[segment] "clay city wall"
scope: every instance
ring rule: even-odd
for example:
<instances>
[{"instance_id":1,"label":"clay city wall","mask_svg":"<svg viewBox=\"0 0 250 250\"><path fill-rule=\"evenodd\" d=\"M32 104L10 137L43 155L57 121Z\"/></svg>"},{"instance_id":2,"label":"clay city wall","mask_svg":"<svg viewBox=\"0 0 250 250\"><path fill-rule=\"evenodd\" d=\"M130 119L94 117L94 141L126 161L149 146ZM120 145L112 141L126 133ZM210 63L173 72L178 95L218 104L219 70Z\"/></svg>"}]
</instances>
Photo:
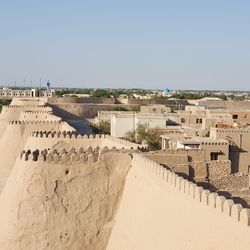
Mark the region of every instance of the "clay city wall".
<instances>
[{"instance_id":1,"label":"clay city wall","mask_svg":"<svg viewBox=\"0 0 250 250\"><path fill-rule=\"evenodd\" d=\"M132 167L129 172L126 180L125 187L119 208L116 215L114 228L113 228L107 249L109 250L124 249L142 249L146 250L155 249L161 250L166 249L206 250L211 249L226 249L230 250L239 249L244 250L250 248L250 240L248 236L250 232L249 222L250 220L250 210L242 207L231 200L202 188L170 171L140 154L133 154Z\"/></svg>"},{"instance_id":2,"label":"clay city wall","mask_svg":"<svg viewBox=\"0 0 250 250\"><path fill-rule=\"evenodd\" d=\"M220 211L224 213L228 216L235 217L236 220L242 223L246 226L250 226L250 209L243 209L240 204L226 204L229 202L224 197L198 186L194 183L189 181L165 168L153 161L148 159L140 154L133 153L133 158L136 162L141 167L149 171L160 179L164 181L190 196L197 202L200 202L204 204ZM242 215L245 214L246 216Z\"/></svg>"},{"instance_id":3,"label":"clay city wall","mask_svg":"<svg viewBox=\"0 0 250 250\"><path fill-rule=\"evenodd\" d=\"M25 147L27 139L32 131L39 130L53 129L58 130L73 130L73 128L66 123L61 121L10 121L0 139L0 157L1 161L0 170L0 193L12 169L18 155L21 150ZM36 141L36 145L40 145L40 141Z\"/></svg>"},{"instance_id":4,"label":"clay city wall","mask_svg":"<svg viewBox=\"0 0 250 250\"><path fill-rule=\"evenodd\" d=\"M52 114L52 113L45 111L47 112L40 112L24 111L26 112L21 112L18 120L41 120L39 121L48 120L61 120L61 118Z\"/></svg>"},{"instance_id":5,"label":"clay city wall","mask_svg":"<svg viewBox=\"0 0 250 250\"><path fill-rule=\"evenodd\" d=\"M22 157L17 160L0 198L0 249L16 249L20 250L33 249L66 249L72 249L73 250L84 249L94 250L99 249L105 249L112 229L114 216L121 198L127 173L131 165L131 157L127 154L120 152L109 151L100 153L97 162L95 158L96 149L91 153L82 151L80 155L86 155L82 159L78 161L74 158L74 153L62 149L58 154L49 152L44 161L43 155L38 156L38 160L33 160L30 155L35 156L36 154L25 152ZM63 160L56 161L55 156L61 157L61 153ZM75 155L77 158L79 150Z\"/></svg>"},{"instance_id":6,"label":"clay city wall","mask_svg":"<svg viewBox=\"0 0 250 250\"><path fill-rule=\"evenodd\" d=\"M39 145L41 149L41 147L52 147L57 143L61 141L65 143L69 148L72 144L76 147L83 147L85 148L89 146L94 147L100 146L101 148L106 147L111 148L116 147L120 149L124 148L125 149L133 149L146 150L146 145L142 145L134 143L107 135L103 134L91 135L81 135L74 131L67 131L63 130L59 131L46 131L41 130L39 131L32 131L29 136L25 148L30 147L33 149Z\"/></svg>"}]
</instances>

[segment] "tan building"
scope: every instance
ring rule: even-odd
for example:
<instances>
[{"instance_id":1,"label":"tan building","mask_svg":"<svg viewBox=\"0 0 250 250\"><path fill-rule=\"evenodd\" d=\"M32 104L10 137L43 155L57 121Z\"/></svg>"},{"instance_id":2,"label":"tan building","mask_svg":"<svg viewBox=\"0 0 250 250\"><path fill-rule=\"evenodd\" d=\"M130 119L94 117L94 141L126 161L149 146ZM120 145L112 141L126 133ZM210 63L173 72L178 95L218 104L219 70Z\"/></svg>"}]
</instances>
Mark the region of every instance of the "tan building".
<instances>
[{"instance_id":1,"label":"tan building","mask_svg":"<svg viewBox=\"0 0 250 250\"><path fill-rule=\"evenodd\" d=\"M218 139L224 139L228 140L230 144L229 153L229 159L231 160L232 164L232 171L235 172L240 172L249 173L250 171L250 127L245 127L241 128L211 128L210 134L211 138Z\"/></svg>"},{"instance_id":2,"label":"tan building","mask_svg":"<svg viewBox=\"0 0 250 250\"><path fill-rule=\"evenodd\" d=\"M157 105L156 104L154 105L142 105L141 108L141 113L155 113L160 114L169 113L171 112L171 108L169 107L164 106L166 105L159 105L161 104Z\"/></svg>"},{"instance_id":3,"label":"tan building","mask_svg":"<svg viewBox=\"0 0 250 250\"><path fill-rule=\"evenodd\" d=\"M229 156L229 144L227 140L219 139L215 139L207 137L189 137L182 135L178 134L176 135L163 135L161 136L162 140L162 148L163 150L172 149L197 149L204 150L205 152L205 158L202 160L206 161L223 160L228 160Z\"/></svg>"}]
</instances>

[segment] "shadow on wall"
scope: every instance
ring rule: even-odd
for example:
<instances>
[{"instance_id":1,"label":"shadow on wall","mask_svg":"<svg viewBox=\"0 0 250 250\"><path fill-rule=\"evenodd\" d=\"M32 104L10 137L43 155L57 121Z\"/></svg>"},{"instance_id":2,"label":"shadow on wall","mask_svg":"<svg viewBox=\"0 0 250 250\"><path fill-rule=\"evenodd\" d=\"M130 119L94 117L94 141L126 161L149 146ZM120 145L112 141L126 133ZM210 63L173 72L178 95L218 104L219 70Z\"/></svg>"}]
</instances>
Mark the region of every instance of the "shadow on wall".
<instances>
[{"instance_id":1,"label":"shadow on wall","mask_svg":"<svg viewBox=\"0 0 250 250\"><path fill-rule=\"evenodd\" d=\"M189 178L191 177L186 174L185 173L176 171L175 173L179 175L177 176L183 177L183 178L188 180L190 181L193 179ZM168 170L172 171L172 169L168 166L165 164L160 163L158 164Z\"/></svg>"},{"instance_id":2,"label":"shadow on wall","mask_svg":"<svg viewBox=\"0 0 250 250\"><path fill-rule=\"evenodd\" d=\"M240 197L234 197L230 191L218 190L215 186L208 182L196 182L197 185L209 190L212 192L214 192L218 193L219 196L223 196L227 199L232 199L234 202L235 203L241 204L243 208L250 208L250 206L247 202L247 201Z\"/></svg>"},{"instance_id":3,"label":"shadow on wall","mask_svg":"<svg viewBox=\"0 0 250 250\"><path fill-rule=\"evenodd\" d=\"M62 109L55 105L49 105L53 110L53 114L62 118L62 120L66 122L71 126L76 129L77 132L81 135L88 135L93 134L93 130L89 125L89 121L84 118L77 116L63 109Z\"/></svg>"}]
</instances>

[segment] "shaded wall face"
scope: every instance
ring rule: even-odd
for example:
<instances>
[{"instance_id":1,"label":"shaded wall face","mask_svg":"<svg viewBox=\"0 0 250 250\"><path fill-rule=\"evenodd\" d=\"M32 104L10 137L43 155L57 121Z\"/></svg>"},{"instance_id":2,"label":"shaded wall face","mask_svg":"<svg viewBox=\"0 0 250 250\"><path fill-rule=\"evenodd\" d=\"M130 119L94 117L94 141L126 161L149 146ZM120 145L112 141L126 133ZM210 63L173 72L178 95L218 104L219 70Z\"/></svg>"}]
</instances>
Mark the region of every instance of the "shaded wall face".
<instances>
[{"instance_id":1,"label":"shaded wall face","mask_svg":"<svg viewBox=\"0 0 250 250\"><path fill-rule=\"evenodd\" d=\"M205 152L205 161L209 161L214 160L211 158L211 154L215 153L218 154L218 160L228 160L229 158L229 145L228 145L225 143L218 143L220 145L202 145L201 147Z\"/></svg>"},{"instance_id":2,"label":"shaded wall face","mask_svg":"<svg viewBox=\"0 0 250 250\"><path fill-rule=\"evenodd\" d=\"M218 130L213 132L213 136L217 138L218 139L225 139L229 141L230 142L229 153L229 157L232 162L232 168L233 172L240 172L249 173L250 159L250 135L249 131L241 131L237 129L232 129L230 130Z\"/></svg>"}]
</instances>

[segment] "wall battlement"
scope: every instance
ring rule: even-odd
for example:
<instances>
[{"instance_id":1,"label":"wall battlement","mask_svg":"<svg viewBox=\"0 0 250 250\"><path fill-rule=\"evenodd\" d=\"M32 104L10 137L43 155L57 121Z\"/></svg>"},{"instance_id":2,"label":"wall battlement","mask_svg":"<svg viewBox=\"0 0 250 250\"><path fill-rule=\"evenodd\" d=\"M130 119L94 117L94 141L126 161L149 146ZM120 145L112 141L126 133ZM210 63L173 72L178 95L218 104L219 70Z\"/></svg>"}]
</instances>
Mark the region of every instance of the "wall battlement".
<instances>
[{"instance_id":1,"label":"wall battlement","mask_svg":"<svg viewBox=\"0 0 250 250\"><path fill-rule=\"evenodd\" d=\"M20 155L20 159L24 160L25 161L43 161L57 163L69 163L84 162L82 163L89 162L94 162L98 161L101 154L108 151L117 151L117 150L114 146L111 150L106 147L100 149L100 147L94 147L96 148L89 147L85 150L82 146L77 150L73 147L68 150L67 151L64 147L60 150L55 149L49 150L46 149L42 150L37 149L33 151L29 150L31 149L21 151Z\"/></svg>"},{"instance_id":2,"label":"wall battlement","mask_svg":"<svg viewBox=\"0 0 250 250\"><path fill-rule=\"evenodd\" d=\"M250 129L248 127L245 127L241 128L211 128L212 131L215 131L219 133L250 133Z\"/></svg>"},{"instance_id":3,"label":"wall battlement","mask_svg":"<svg viewBox=\"0 0 250 250\"><path fill-rule=\"evenodd\" d=\"M47 110L25 110L24 113L28 113L35 114L33 113L38 114L45 113L46 114L50 114L53 112L50 110L45 109Z\"/></svg>"},{"instance_id":4,"label":"wall battlement","mask_svg":"<svg viewBox=\"0 0 250 250\"><path fill-rule=\"evenodd\" d=\"M105 139L110 141L112 145L113 144L118 144L124 146L124 148L144 150L148 149L146 145L142 145L130 142L129 141L117 138L111 136L106 134L86 135L81 135L79 134L75 131L67 131L63 130L65 131L34 131L30 133L30 137L49 138L66 138L77 139L81 140L82 139Z\"/></svg>"},{"instance_id":5,"label":"wall battlement","mask_svg":"<svg viewBox=\"0 0 250 250\"><path fill-rule=\"evenodd\" d=\"M164 182L168 185L172 186L179 190L179 191L184 193L196 202L200 203L204 206L208 206L212 209L214 209L223 214L227 216L231 219L243 224L246 226L250 226L250 209L243 208L241 204L235 204L233 200L227 199L223 196L220 196L216 193L211 192L198 186L194 183L187 180L168 170L157 163L139 154L133 154L133 159L137 164L146 169L150 171L163 182Z\"/></svg>"},{"instance_id":6,"label":"wall battlement","mask_svg":"<svg viewBox=\"0 0 250 250\"><path fill-rule=\"evenodd\" d=\"M34 109L42 109L47 108L45 109L50 109L50 107L43 105L9 105L5 107L11 109L17 108L22 109L31 109L29 108Z\"/></svg>"},{"instance_id":7,"label":"wall battlement","mask_svg":"<svg viewBox=\"0 0 250 250\"><path fill-rule=\"evenodd\" d=\"M30 137L48 138L71 138L86 139L105 138L108 136L104 134L90 135L81 135L75 131L68 131L62 130L64 131L34 131L30 133Z\"/></svg>"},{"instance_id":8,"label":"wall battlement","mask_svg":"<svg viewBox=\"0 0 250 250\"><path fill-rule=\"evenodd\" d=\"M14 125L33 124L39 124L37 125L42 124L62 124L63 122L59 120L49 120L51 121L47 120L37 121L33 120L29 121L21 120L23 121L16 120L14 121L9 121L9 124Z\"/></svg>"}]
</instances>

